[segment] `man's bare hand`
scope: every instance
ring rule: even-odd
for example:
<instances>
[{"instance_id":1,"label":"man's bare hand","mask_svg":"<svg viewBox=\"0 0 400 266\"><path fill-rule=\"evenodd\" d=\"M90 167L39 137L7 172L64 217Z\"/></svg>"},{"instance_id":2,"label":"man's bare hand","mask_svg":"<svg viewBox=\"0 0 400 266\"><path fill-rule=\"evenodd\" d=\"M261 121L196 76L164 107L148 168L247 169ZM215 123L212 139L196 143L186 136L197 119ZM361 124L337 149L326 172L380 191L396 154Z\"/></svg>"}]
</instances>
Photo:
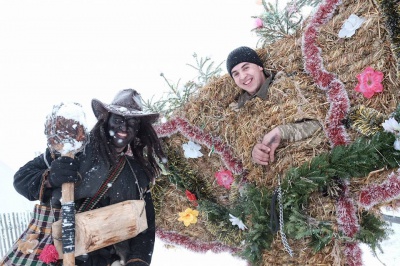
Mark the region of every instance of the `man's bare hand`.
<instances>
[{"instance_id":1,"label":"man's bare hand","mask_svg":"<svg viewBox=\"0 0 400 266\"><path fill-rule=\"evenodd\" d=\"M268 165L270 158L269 151L270 153L270 148L267 146L261 143L257 143L253 148L252 153L252 158L255 163L263 165Z\"/></svg>"},{"instance_id":2,"label":"man's bare hand","mask_svg":"<svg viewBox=\"0 0 400 266\"><path fill-rule=\"evenodd\" d=\"M266 136L265 134L261 143L257 143L253 148L252 153L252 158L254 162L263 165L267 165L271 162L274 162L275 158L275 152L279 145L281 141L281 134L278 128L275 128L266 134Z\"/></svg>"}]
</instances>

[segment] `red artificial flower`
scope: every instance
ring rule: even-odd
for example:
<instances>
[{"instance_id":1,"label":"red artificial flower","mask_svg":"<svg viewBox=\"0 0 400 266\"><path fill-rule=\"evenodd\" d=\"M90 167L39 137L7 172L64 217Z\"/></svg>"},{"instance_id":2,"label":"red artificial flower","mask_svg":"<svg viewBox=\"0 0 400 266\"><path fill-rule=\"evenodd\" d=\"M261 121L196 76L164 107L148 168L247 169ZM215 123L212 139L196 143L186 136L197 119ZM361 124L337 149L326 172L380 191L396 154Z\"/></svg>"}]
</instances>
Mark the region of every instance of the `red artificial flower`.
<instances>
[{"instance_id":1,"label":"red artificial flower","mask_svg":"<svg viewBox=\"0 0 400 266\"><path fill-rule=\"evenodd\" d=\"M379 71L375 71L372 67L367 67L362 73L357 75L358 83L356 87L355 86L355 91L363 93L364 96L369 99L370 98L377 92L382 92L383 88L382 82L383 78L383 73Z\"/></svg>"},{"instance_id":2,"label":"red artificial flower","mask_svg":"<svg viewBox=\"0 0 400 266\"><path fill-rule=\"evenodd\" d=\"M216 173L215 172L215 176L217 180L218 185L225 187L226 189L230 189L232 182L233 184L234 179L232 174L231 171L227 170L223 171L220 171Z\"/></svg>"},{"instance_id":3,"label":"red artificial flower","mask_svg":"<svg viewBox=\"0 0 400 266\"><path fill-rule=\"evenodd\" d=\"M198 206L196 195L192 193L188 190L186 190L185 193L189 201L193 202L194 207L195 206Z\"/></svg>"}]
</instances>

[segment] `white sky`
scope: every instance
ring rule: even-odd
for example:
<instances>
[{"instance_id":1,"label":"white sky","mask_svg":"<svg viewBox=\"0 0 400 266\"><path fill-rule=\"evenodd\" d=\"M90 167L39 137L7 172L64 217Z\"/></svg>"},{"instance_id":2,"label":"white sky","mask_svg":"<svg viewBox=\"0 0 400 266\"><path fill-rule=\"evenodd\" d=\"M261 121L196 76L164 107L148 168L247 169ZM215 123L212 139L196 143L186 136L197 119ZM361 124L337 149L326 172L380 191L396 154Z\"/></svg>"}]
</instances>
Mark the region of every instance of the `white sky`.
<instances>
[{"instance_id":1,"label":"white sky","mask_svg":"<svg viewBox=\"0 0 400 266\"><path fill-rule=\"evenodd\" d=\"M197 76L195 70L185 64L194 64L193 52L203 57L209 56L217 63L224 61L228 53L238 46L245 45L256 48L258 37L251 31L254 23L252 16L259 15L263 10L262 6L256 4L256 0L108 0L71 0L67 1L43 0L0 0L0 110L2 117L2 130L0 130L0 160L15 170L35 156L35 152L43 152L46 145L43 131L45 118L55 103L74 101L83 105L86 111L89 127L95 123L90 104L93 97L109 104L117 91L127 88L133 88L139 91L146 100L168 90L168 86L160 75L161 71L174 84L181 78L181 84Z\"/></svg>"}]
</instances>

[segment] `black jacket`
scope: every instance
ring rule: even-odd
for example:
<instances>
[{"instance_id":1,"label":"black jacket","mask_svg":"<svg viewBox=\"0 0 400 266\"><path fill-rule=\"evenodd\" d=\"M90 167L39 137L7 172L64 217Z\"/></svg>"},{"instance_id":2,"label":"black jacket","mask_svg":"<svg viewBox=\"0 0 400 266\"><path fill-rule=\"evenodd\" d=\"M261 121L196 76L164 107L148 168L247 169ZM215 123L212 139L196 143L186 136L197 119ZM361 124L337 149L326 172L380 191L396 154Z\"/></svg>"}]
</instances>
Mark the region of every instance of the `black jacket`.
<instances>
[{"instance_id":1,"label":"black jacket","mask_svg":"<svg viewBox=\"0 0 400 266\"><path fill-rule=\"evenodd\" d=\"M117 253L125 257L125 262L131 259L138 259L150 264L154 246L155 232L155 212L150 192L148 191L150 179L146 175L142 167L135 161L133 157L126 156L128 161L125 165L120 174L106 193L95 207L97 208L121 202L127 200L140 199L140 196L135 176L136 175L140 188L145 191L144 196L148 226L148 229L131 239L122 242L116 245L92 252L87 257L83 258L81 264L77 257L77 265L84 265L101 266L111 263L118 258ZM89 142L84 151L76 155L80 163L79 173L82 175L82 182L75 185L75 206L77 210L85 198L93 196L98 190L108 176L109 164L95 155ZM39 156L30 161L18 170L14 177L14 186L17 192L30 200L39 200L40 190L44 180L44 174L48 169L46 161L50 164L52 159L47 149L46 153ZM59 207L60 188L45 188L41 201L45 205L51 204L55 207ZM144 263L138 262L128 264L131 265L147 265ZM120 213L115 213L123 219L124 215ZM135 174L132 173L131 166Z\"/></svg>"}]
</instances>

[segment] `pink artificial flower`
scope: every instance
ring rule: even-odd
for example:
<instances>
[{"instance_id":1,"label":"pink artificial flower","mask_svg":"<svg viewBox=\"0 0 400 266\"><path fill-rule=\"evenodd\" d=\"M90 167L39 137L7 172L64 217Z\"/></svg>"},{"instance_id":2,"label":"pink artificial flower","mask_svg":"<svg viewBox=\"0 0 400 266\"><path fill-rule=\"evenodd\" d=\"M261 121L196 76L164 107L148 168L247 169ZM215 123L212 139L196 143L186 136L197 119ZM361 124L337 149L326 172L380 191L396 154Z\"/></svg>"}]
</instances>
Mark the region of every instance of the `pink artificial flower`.
<instances>
[{"instance_id":1,"label":"pink artificial flower","mask_svg":"<svg viewBox=\"0 0 400 266\"><path fill-rule=\"evenodd\" d=\"M358 83L356 87L355 86L355 91L363 93L364 96L369 99L370 98L377 92L382 92L383 88L382 82L383 78L383 73L379 71L375 71L372 67L367 67L362 73L357 75Z\"/></svg>"},{"instance_id":2,"label":"pink artificial flower","mask_svg":"<svg viewBox=\"0 0 400 266\"><path fill-rule=\"evenodd\" d=\"M259 18L256 18L254 22L254 24L255 28L259 29L257 28L262 28L263 26L263 20Z\"/></svg>"},{"instance_id":3,"label":"pink artificial flower","mask_svg":"<svg viewBox=\"0 0 400 266\"><path fill-rule=\"evenodd\" d=\"M218 185L225 187L226 189L230 189L232 182L233 184L234 179L232 174L231 171L227 170L223 171L220 171L216 173L215 172L215 176L217 180Z\"/></svg>"}]
</instances>

